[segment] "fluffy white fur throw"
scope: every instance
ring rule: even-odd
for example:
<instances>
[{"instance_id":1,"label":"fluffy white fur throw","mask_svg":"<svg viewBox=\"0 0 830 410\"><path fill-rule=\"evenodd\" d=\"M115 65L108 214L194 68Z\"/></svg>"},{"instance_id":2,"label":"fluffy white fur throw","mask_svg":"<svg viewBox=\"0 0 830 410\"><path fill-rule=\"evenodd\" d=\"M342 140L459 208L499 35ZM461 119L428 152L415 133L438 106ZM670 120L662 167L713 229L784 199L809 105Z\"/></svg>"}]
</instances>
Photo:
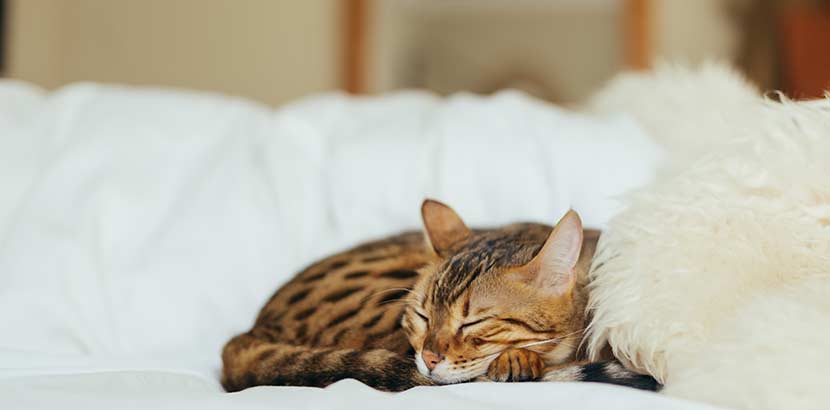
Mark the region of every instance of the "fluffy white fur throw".
<instances>
[{"instance_id":1,"label":"fluffy white fur throw","mask_svg":"<svg viewBox=\"0 0 830 410\"><path fill-rule=\"evenodd\" d=\"M665 383L665 394L738 408L789 409L827 408L830 404L830 99L810 103L774 102L763 98L739 76L720 66L707 66L695 71L664 66L651 74L630 75L619 78L593 100L593 108L607 112L624 112L634 115L655 138L664 144L672 161L656 184L627 197L627 209L613 219L603 237L592 270L591 306L594 312L587 346L594 351L607 341L630 366L650 373Z\"/></svg>"}]
</instances>

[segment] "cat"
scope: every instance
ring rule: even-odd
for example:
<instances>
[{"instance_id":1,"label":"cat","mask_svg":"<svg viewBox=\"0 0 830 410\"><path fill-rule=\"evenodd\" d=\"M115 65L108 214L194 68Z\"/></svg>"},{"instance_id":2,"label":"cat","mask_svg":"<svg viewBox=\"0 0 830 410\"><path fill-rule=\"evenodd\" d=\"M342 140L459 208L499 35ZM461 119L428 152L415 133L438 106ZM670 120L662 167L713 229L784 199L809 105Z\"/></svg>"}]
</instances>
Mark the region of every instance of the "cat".
<instances>
[{"instance_id":1,"label":"cat","mask_svg":"<svg viewBox=\"0 0 830 410\"><path fill-rule=\"evenodd\" d=\"M324 386L349 377L381 390L400 391L419 386L475 381L597 381L651 390L661 387L652 377L631 372L615 361L592 363L578 361L578 349L587 322L585 278L600 232L583 229L577 212L569 211L554 228L532 223L514 224L494 229L470 230L451 208L435 200L425 200L422 205L423 232L409 232L368 243L312 264L279 289L262 308L252 329L231 339L223 350L223 387L230 392L260 385Z\"/></svg>"}]
</instances>

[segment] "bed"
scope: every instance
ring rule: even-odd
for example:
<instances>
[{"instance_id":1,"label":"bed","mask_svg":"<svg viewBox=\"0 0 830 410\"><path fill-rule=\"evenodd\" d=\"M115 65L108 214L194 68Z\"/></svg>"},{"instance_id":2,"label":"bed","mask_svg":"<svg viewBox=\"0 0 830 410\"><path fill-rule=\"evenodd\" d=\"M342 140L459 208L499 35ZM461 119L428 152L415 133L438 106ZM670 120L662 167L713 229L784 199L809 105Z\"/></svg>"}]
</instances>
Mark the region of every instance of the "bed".
<instances>
[{"instance_id":1,"label":"bed","mask_svg":"<svg viewBox=\"0 0 830 410\"><path fill-rule=\"evenodd\" d=\"M571 206L580 211L587 226L601 228L620 210L618 195L651 182L664 154L633 119L623 116L591 116L567 111L511 91L488 97L460 94L445 98L419 92L404 92L378 97L350 97L340 94L317 95L274 110L239 98L177 90L77 84L50 93L20 82L4 81L0 83L0 372L0 407L7 409L50 408L399 408L537 408L704 409L710 406L632 389L589 383L483 383L418 388L399 394L378 392L348 379L325 388L261 387L225 394L218 382L221 347L229 337L248 328L261 304L291 273L320 256L362 240L418 226L418 206L424 196L434 197L453 205L474 227L524 220L552 223Z\"/></svg>"}]
</instances>

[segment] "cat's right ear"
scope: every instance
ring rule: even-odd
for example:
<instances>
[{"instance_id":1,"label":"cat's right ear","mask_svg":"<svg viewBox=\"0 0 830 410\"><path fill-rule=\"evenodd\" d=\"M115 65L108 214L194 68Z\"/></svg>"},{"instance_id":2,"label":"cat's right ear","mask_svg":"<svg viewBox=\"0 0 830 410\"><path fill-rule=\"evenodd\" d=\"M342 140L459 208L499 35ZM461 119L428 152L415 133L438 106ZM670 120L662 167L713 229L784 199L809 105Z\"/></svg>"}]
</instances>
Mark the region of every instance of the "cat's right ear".
<instances>
[{"instance_id":1,"label":"cat's right ear","mask_svg":"<svg viewBox=\"0 0 830 410\"><path fill-rule=\"evenodd\" d=\"M440 202L430 199L426 199L422 204L421 210L425 235L431 249L439 256L446 256L448 252L453 246L467 238L471 233L470 229L466 226L460 217L448 206Z\"/></svg>"},{"instance_id":2,"label":"cat's right ear","mask_svg":"<svg viewBox=\"0 0 830 410\"><path fill-rule=\"evenodd\" d=\"M581 219L575 211L570 210L559 221L537 254L531 261L524 265L515 269L511 273L512 278L530 285L539 290L555 296L562 296L571 294L576 282L576 276L575 267L579 259L583 238L583 229Z\"/></svg>"}]
</instances>

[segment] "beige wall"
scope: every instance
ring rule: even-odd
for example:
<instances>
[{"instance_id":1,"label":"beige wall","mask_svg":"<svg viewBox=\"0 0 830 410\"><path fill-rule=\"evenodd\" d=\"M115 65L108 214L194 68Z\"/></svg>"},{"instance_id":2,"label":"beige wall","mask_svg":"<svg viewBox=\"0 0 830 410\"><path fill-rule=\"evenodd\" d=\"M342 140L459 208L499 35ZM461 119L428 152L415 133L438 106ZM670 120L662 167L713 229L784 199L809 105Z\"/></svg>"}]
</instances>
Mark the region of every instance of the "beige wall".
<instances>
[{"instance_id":1,"label":"beige wall","mask_svg":"<svg viewBox=\"0 0 830 410\"><path fill-rule=\"evenodd\" d=\"M621 0L515 0L508 2L501 0L450 1L442 0L376 0L377 5L370 44L369 88L376 92L403 87L426 86L441 92L450 92L460 89L488 91L495 86L522 86L501 81L511 74L525 75L544 85L551 99L561 102L579 101L589 95L625 66L623 59L624 32ZM734 61L738 45L738 32L728 13L728 6L737 0L651 0L651 51L654 59L693 64L709 59Z\"/></svg>"},{"instance_id":2,"label":"beige wall","mask_svg":"<svg viewBox=\"0 0 830 410\"><path fill-rule=\"evenodd\" d=\"M729 12L730 2L734 6L735 0L652 0L653 8L653 29L654 41L653 48L655 58L686 63L696 63L706 60L734 61L739 45L739 33L734 21L730 19Z\"/></svg>"},{"instance_id":3,"label":"beige wall","mask_svg":"<svg viewBox=\"0 0 830 410\"><path fill-rule=\"evenodd\" d=\"M51 88L82 80L183 87L241 95L274 105L312 93L341 87L343 34L341 15L345 0L9 0L9 51L6 74ZM462 88L484 91L500 86L522 86L504 81L513 74L527 74L552 91L552 100L571 101L582 99L622 67L619 0L558 0L554 2L525 0L507 4L502 0L478 0L474 3L439 0L370 0L374 6L369 33L367 77L369 91L380 92L403 87L426 86L446 93ZM724 10L729 0L652 0L654 56L693 63L711 57L729 60L735 55L736 33ZM470 13L474 9L483 9L472 19ZM510 19L500 18L515 13Z\"/></svg>"},{"instance_id":4,"label":"beige wall","mask_svg":"<svg viewBox=\"0 0 830 410\"><path fill-rule=\"evenodd\" d=\"M582 99L622 67L622 28L618 0L558 0L554 2L527 0L508 2L500 0L453 1L439 0L377 0L374 23L370 30L373 34L370 43L369 88L375 92L404 87L427 87L441 93L468 90L487 93L501 87L519 88L545 98L560 102L568 102Z\"/></svg>"},{"instance_id":5,"label":"beige wall","mask_svg":"<svg viewBox=\"0 0 830 410\"><path fill-rule=\"evenodd\" d=\"M341 0L9 0L9 18L7 75L53 88L72 82L85 80L184 87L246 96L270 104L278 104L309 93L339 88L341 71Z\"/></svg>"}]
</instances>

